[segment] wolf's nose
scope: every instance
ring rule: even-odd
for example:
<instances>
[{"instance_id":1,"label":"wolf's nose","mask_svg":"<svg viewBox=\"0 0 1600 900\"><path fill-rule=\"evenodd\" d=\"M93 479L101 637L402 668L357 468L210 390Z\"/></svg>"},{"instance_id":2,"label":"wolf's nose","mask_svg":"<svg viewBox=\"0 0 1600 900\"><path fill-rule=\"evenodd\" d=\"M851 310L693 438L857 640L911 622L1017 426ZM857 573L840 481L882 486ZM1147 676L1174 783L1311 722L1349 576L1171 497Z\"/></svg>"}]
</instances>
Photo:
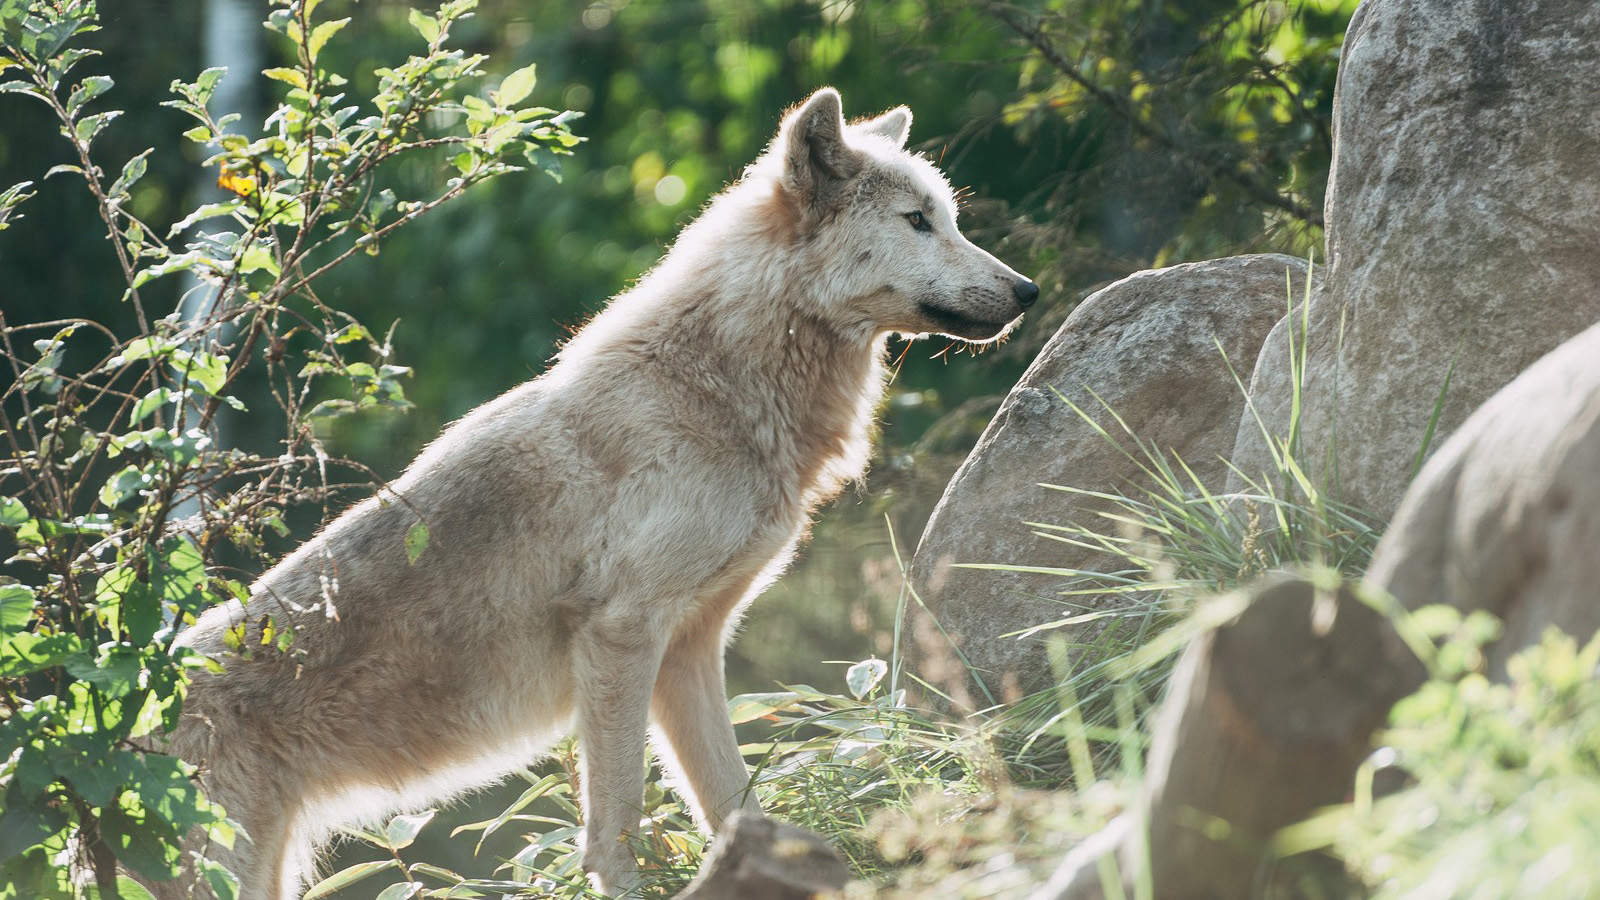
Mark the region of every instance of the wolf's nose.
<instances>
[{"instance_id":1,"label":"wolf's nose","mask_svg":"<svg viewBox=\"0 0 1600 900\"><path fill-rule=\"evenodd\" d=\"M1038 285L1029 279L1024 278L1017 281L1014 285L1014 296L1024 311L1029 308L1037 301L1040 291Z\"/></svg>"}]
</instances>

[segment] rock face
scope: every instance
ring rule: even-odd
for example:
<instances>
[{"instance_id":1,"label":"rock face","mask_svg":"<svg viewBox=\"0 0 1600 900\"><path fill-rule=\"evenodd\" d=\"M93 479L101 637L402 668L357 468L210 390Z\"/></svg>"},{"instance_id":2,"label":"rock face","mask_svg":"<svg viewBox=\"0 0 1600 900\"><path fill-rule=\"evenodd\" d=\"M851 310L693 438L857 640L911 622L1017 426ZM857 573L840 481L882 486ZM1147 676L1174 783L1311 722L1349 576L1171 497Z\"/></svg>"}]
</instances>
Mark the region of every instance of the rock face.
<instances>
[{"instance_id":1,"label":"rock face","mask_svg":"<svg viewBox=\"0 0 1600 900\"><path fill-rule=\"evenodd\" d=\"M1240 372L1249 372L1263 337L1288 306L1290 293L1304 294L1305 264L1285 256L1260 254L1137 273L1094 294L1071 315L1016 386L950 484L926 527L911 567L911 582L944 631L920 624L910 663L922 677L957 694L957 705L986 706L988 697L962 677L961 655L993 698L1047 684L1049 669L1041 643L1002 636L1083 611L1063 604L1057 594L1068 578L1042 573L962 569L955 564L992 563L1098 571L1121 569L1104 554L1041 537L1026 523L1079 524L1115 529L1096 515L1105 508L1077 495L1039 488L1040 482L1102 491L1120 489L1141 475L1136 464L1077 415L1061 398L1066 397L1114 434L1122 433L1101 400L1147 445L1182 458L1213 490L1223 483L1243 399L1222 355ZM1102 621L1077 627L1077 637L1105 626Z\"/></svg>"},{"instance_id":2,"label":"rock face","mask_svg":"<svg viewBox=\"0 0 1600 900\"><path fill-rule=\"evenodd\" d=\"M1278 858L1268 848L1275 832L1345 798L1374 733L1394 703L1422 682L1423 669L1384 618L1347 590L1321 591L1305 580L1280 576L1213 602L1221 614L1239 612L1233 620L1193 641L1183 652L1157 717L1140 797L1132 809L1069 853L1051 879L1029 900L1105 900L1109 896L1134 896L1140 875L1147 872L1157 900L1295 896L1343 896L1344 892L1308 893L1290 886L1312 877L1329 886L1340 883L1338 869L1313 856ZM1107 890L1106 874L1119 873L1122 893ZM1206 821L1227 824L1225 829L1200 827Z\"/></svg>"},{"instance_id":3,"label":"rock face","mask_svg":"<svg viewBox=\"0 0 1600 900\"><path fill-rule=\"evenodd\" d=\"M1600 629L1600 324L1572 338L1535 364L1475 412L1420 473L1375 554L1366 581L1391 593L1409 608L1441 602L1467 611L1485 610L1502 619L1506 630L1488 654L1493 673L1503 674L1506 657L1537 641L1548 626L1556 626L1583 641Z\"/></svg>"},{"instance_id":4,"label":"rock face","mask_svg":"<svg viewBox=\"0 0 1600 900\"><path fill-rule=\"evenodd\" d=\"M1553 347L1600 319L1600 120L1592 80L1600 65L1600 6L1589 0L1409 0L1363 4L1346 35L1336 100L1334 157L1326 210L1329 267L1311 302L1300 459L1325 471L1341 498L1383 519L1392 513L1411 476L1435 404L1449 379L1433 447L1501 386ZM1258 360L1250 396L1265 420L1286 434L1290 399L1289 347L1300 323L1286 319L1273 332ZM1245 417L1232 460L1248 473L1267 469L1266 445L1253 418Z\"/></svg>"},{"instance_id":5,"label":"rock face","mask_svg":"<svg viewBox=\"0 0 1600 900\"><path fill-rule=\"evenodd\" d=\"M1072 851L1032 900L1105 900L1104 871L1119 872L1127 895L1146 860L1157 900L1302 894L1263 892L1263 873L1293 879L1315 871L1316 860L1268 859L1259 853L1272 834L1347 796L1357 767L1393 704L1421 684L1424 669L1385 619L1346 588L1320 593L1304 580L1280 577L1212 602L1216 617L1238 615L1186 647L1159 712L1139 801L1131 811ZM1504 677L1506 660L1554 626L1585 641L1600 628L1600 374L1600 325L1594 325L1544 357L1474 412L1429 461L1405 497L1367 572L1366 585L1391 592L1409 608L1436 603L1496 614L1506 629L1487 654L1492 675ZM1197 816L1227 823L1226 840L1217 840L1195 825Z\"/></svg>"}]
</instances>

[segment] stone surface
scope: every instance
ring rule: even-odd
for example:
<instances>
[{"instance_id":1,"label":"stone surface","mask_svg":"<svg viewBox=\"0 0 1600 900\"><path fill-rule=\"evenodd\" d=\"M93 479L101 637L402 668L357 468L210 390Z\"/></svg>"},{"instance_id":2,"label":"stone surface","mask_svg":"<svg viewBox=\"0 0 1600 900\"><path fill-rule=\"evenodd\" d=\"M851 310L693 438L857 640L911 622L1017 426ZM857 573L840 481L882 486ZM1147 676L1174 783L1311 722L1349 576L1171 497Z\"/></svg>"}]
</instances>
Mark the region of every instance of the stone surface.
<instances>
[{"instance_id":1,"label":"stone surface","mask_svg":"<svg viewBox=\"0 0 1600 900\"><path fill-rule=\"evenodd\" d=\"M1584 642L1600 628L1600 324L1567 341L1523 373L1475 412L1420 473L1376 551L1367 575L1368 583L1390 592L1409 608L1441 602L1465 610L1487 610L1503 620L1506 630L1488 654L1492 672L1503 674L1506 657L1539 640L1545 628L1554 625Z\"/></svg>"},{"instance_id":2,"label":"stone surface","mask_svg":"<svg viewBox=\"0 0 1600 900\"><path fill-rule=\"evenodd\" d=\"M1536 359L1600 318L1600 119L1594 96L1594 74L1600 70L1600 5L1588 0L1399 0L1362 4L1345 39L1336 100L1334 159L1326 204L1328 269L1310 304L1310 360L1305 381L1301 459L1329 476L1339 497L1382 518L1390 516L1409 481L1437 399L1450 378L1432 448L1483 402ZM1290 397L1289 348L1299 323L1286 320L1275 328L1257 363L1250 395L1265 419L1281 434L1287 431ZM1243 418L1233 459L1247 473L1267 469L1266 445L1252 417Z\"/></svg>"},{"instance_id":3,"label":"stone surface","mask_svg":"<svg viewBox=\"0 0 1600 900\"><path fill-rule=\"evenodd\" d=\"M956 568L955 564L990 563L1110 572L1122 568L1105 555L1038 536L1028 523L1083 524L1115 529L1097 516L1106 505L1038 486L1047 483L1102 491L1122 489L1141 474L1122 449L1101 437L1061 399L1066 397L1115 434L1121 433L1101 400L1148 445L1183 458L1213 490L1221 487L1243 400L1221 352L1239 372L1249 372L1264 335L1288 306L1290 292L1303 293L1304 264L1286 256L1264 255L1232 258L1138 273L1093 294L1071 315L1018 383L951 482L928 523L911 565L911 582L944 631L920 621L911 650L912 669L935 686L957 693L956 706L983 707L988 697L962 678L961 653L996 699L1048 683L1049 670L1042 643L1003 635L1083 611L1063 604L1057 593L1069 580L1058 575ZM1082 639L1104 626L1104 621L1052 632Z\"/></svg>"},{"instance_id":4,"label":"stone surface","mask_svg":"<svg viewBox=\"0 0 1600 900\"><path fill-rule=\"evenodd\" d=\"M1074 849L1047 883L1029 900L1103 900L1118 893L1106 890L1105 873L1120 873L1122 896L1134 896L1139 875L1147 871L1157 900L1293 896L1308 877L1330 888L1343 882L1337 865L1316 854L1275 858L1269 847L1274 833L1348 797L1359 763L1370 753L1372 732L1384 722L1391 706L1422 682L1422 668L1385 619L1347 590L1320 592L1309 582L1280 575L1217 601L1211 609L1242 612L1185 648L1156 719L1140 797L1132 810ZM1342 890L1312 896L1342 896Z\"/></svg>"},{"instance_id":5,"label":"stone surface","mask_svg":"<svg viewBox=\"0 0 1600 900\"><path fill-rule=\"evenodd\" d=\"M793 825L739 811L727 821L693 882L678 895L679 900L805 900L843 888L851 875L837 851L818 835Z\"/></svg>"}]
</instances>

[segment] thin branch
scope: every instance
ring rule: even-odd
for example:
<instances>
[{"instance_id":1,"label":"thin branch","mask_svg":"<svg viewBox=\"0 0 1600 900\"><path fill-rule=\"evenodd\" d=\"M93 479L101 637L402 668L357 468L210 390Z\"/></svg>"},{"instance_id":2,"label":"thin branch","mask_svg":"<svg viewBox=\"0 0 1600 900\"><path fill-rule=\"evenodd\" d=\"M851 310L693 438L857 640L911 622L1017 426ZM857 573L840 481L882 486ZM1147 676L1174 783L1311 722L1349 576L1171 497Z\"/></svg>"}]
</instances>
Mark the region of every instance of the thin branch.
<instances>
[{"instance_id":1,"label":"thin branch","mask_svg":"<svg viewBox=\"0 0 1600 900\"><path fill-rule=\"evenodd\" d=\"M1280 210L1306 223L1319 226L1323 224L1323 214L1310 206L1285 195L1250 172L1240 168L1238 160L1225 153L1207 153L1202 148L1186 145L1172 134L1141 117L1128 99L1110 90L1087 76L1061 53L1049 36L1035 23L1029 23L1015 7L997 0L978 0L980 9L1006 26L1031 46L1062 75L1082 88L1103 108L1125 122L1139 134L1172 152L1177 160L1205 180L1224 178L1236 184L1250 197L1266 206Z\"/></svg>"}]
</instances>

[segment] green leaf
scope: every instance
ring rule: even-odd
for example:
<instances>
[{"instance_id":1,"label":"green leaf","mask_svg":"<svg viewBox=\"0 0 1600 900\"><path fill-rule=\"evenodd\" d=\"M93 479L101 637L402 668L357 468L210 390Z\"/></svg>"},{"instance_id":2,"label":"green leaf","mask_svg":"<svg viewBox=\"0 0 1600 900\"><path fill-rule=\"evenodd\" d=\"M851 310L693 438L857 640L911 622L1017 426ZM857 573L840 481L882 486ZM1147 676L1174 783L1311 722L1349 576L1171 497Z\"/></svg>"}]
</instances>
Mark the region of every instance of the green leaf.
<instances>
[{"instance_id":1,"label":"green leaf","mask_svg":"<svg viewBox=\"0 0 1600 900\"><path fill-rule=\"evenodd\" d=\"M161 601L184 611L198 611L208 603L202 588L205 578L204 558L198 548L188 537L170 536L162 544L160 550L161 556L152 566L154 582L159 589Z\"/></svg>"},{"instance_id":2,"label":"green leaf","mask_svg":"<svg viewBox=\"0 0 1600 900\"><path fill-rule=\"evenodd\" d=\"M108 91L114 84L113 80L109 77L101 75L87 77L72 91L65 106L69 112L76 112L81 105Z\"/></svg>"},{"instance_id":3,"label":"green leaf","mask_svg":"<svg viewBox=\"0 0 1600 900\"><path fill-rule=\"evenodd\" d=\"M149 148L130 159L124 165L120 175L113 184L110 190L111 196L116 196L124 193L143 177L147 168L147 157L152 153L154 148Z\"/></svg>"},{"instance_id":4,"label":"green leaf","mask_svg":"<svg viewBox=\"0 0 1600 900\"><path fill-rule=\"evenodd\" d=\"M119 860L138 872L150 876L175 876L178 872L177 864L179 857L177 834L170 824L142 809L135 813L114 804L102 810L99 832L102 838L111 848Z\"/></svg>"},{"instance_id":5,"label":"green leaf","mask_svg":"<svg viewBox=\"0 0 1600 900\"><path fill-rule=\"evenodd\" d=\"M153 477L138 466L129 466L117 472L107 479L99 493L98 498L101 503L108 508L114 508L142 490L153 486Z\"/></svg>"},{"instance_id":6,"label":"green leaf","mask_svg":"<svg viewBox=\"0 0 1600 900\"><path fill-rule=\"evenodd\" d=\"M437 811L431 809L418 814L397 816L390 820L385 829L385 844L389 849L398 850L408 847L415 839L420 830L435 816Z\"/></svg>"},{"instance_id":7,"label":"green leaf","mask_svg":"<svg viewBox=\"0 0 1600 900\"><path fill-rule=\"evenodd\" d=\"M228 71L226 67L210 67L200 72L193 83L199 101L203 105L208 101L220 80Z\"/></svg>"},{"instance_id":8,"label":"green leaf","mask_svg":"<svg viewBox=\"0 0 1600 900\"><path fill-rule=\"evenodd\" d=\"M173 237L183 232L196 223L205 219L219 216L230 215L240 210L243 205L242 198L234 197L227 200L214 203L204 204L196 209L169 229L168 236ZM186 257L197 255L192 253L182 255Z\"/></svg>"},{"instance_id":9,"label":"green leaf","mask_svg":"<svg viewBox=\"0 0 1600 900\"><path fill-rule=\"evenodd\" d=\"M240 257L239 267L241 272L248 274L252 272L264 270L275 277L281 274L281 269L270 247L259 243L253 243L248 246Z\"/></svg>"},{"instance_id":10,"label":"green leaf","mask_svg":"<svg viewBox=\"0 0 1600 900\"><path fill-rule=\"evenodd\" d=\"M428 875L448 884L459 884L465 880L464 876L451 870L427 863L419 862L408 866L412 872Z\"/></svg>"},{"instance_id":11,"label":"green leaf","mask_svg":"<svg viewBox=\"0 0 1600 900\"><path fill-rule=\"evenodd\" d=\"M335 399L319 402L303 415L306 420L320 418L335 418L355 411L356 405L353 401L342 399Z\"/></svg>"},{"instance_id":12,"label":"green leaf","mask_svg":"<svg viewBox=\"0 0 1600 900\"><path fill-rule=\"evenodd\" d=\"M154 896L145 888L126 875L119 875L117 877L117 889L120 900L155 900ZM103 900L96 885L91 884L85 887L85 900Z\"/></svg>"},{"instance_id":13,"label":"green leaf","mask_svg":"<svg viewBox=\"0 0 1600 900\"><path fill-rule=\"evenodd\" d=\"M229 359L225 356L216 355L203 351L194 351L179 349L172 352L169 364L177 374L198 387L208 396L216 396L225 384Z\"/></svg>"},{"instance_id":14,"label":"green leaf","mask_svg":"<svg viewBox=\"0 0 1600 900\"><path fill-rule=\"evenodd\" d=\"M578 826L565 826L547 831L526 846L513 857L511 862L515 865L531 868L538 868L538 858L550 849L562 843L576 838L582 829Z\"/></svg>"},{"instance_id":15,"label":"green leaf","mask_svg":"<svg viewBox=\"0 0 1600 900\"><path fill-rule=\"evenodd\" d=\"M193 779L194 768L180 759L158 753L120 753L120 768L131 793L137 796L140 804L182 832L197 826L212 826L222 821L220 811L204 800ZM213 830L214 837L226 846L229 832Z\"/></svg>"},{"instance_id":16,"label":"green leaf","mask_svg":"<svg viewBox=\"0 0 1600 900\"><path fill-rule=\"evenodd\" d=\"M481 850L484 841L530 804L547 795L559 796L570 789L563 775L550 774L544 776L528 787L518 799L506 807L493 819L459 826L450 833L452 838L460 834L476 830L481 832L476 851ZM457 881L461 877L456 875Z\"/></svg>"},{"instance_id":17,"label":"green leaf","mask_svg":"<svg viewBox=\"0 0 1600 900\"><path fill-rule=\"evenodd\" d=\"M793 691L754 693L744 694L731 698L728 705L731 721L736 725L762 718L778 712L792 709L806 700L806 696Z\"/></svg>"},{"instance_id":18,"label":"green leaf","mask_svg":"<svg viewBox=\"0 0 1600 900\"><path fill-rule=\"evenodd\" d=\"M84 656L75 655L65 660L64 665L69 674L99 689L104 696L115 698L125 696L134 688L142 667L142 657L111 644L113 649L100 659L92 660Z\"/></svg>"},{"instance_id":19,"label":"green leaf","mask_svg":"<svg viewBox=\"0 0 1600 900\"><path fill-rule=\"evenodd\" d=\"M847 672L846 683L853 696L858 700L864 698L882 679L888 671L888 664L883 660L874 658L859 662L851 666Z\"/></svg>"},{"instance_id":20,"label":"green leaf","mask_svg":"<svg viewBox=\"0 0 1600 900\"><path fill-rule=\"evenodd\" d=\"M169 387L159 387L149 393L136 404L130 415L129 423L135 425L172 400L174 393Z\"/></svg>"},{"instance_id":21,"label":"green leaf","mask_svg":"<svg viewBox=\"0 0 1600 900\"><path fill-rule=\"evenodd\" d=\"M430 539L428 525L420 519L407 531L404 542L409 564L414 564L427 548Z\"/></svg>"},{"instance_id":22,"label":"green leaf","mask_svg":"<svg viewBox=\"0 0 1600 900\"><path fill-rule=\"evenodd\" d=\"M33 185L32 181L24 181L13 185L0 191L0 231L8 227L7 220L14 215L13 211L21 204L36 194L27 189Z\"/></svg>"},{"instance_id":23,"label":"green leaf","mask_svg":"<svg viewBox=\"0 0 1600 900\"><path fill-rule=\"evenodd\" d=\"M208 605L208 598L203 588L205 579L204 561L197 547L186 537L172 536L163 541L159 549L149 549L144 557L148 580L137 578L134 566L126 560L105 575L96 588L95 599L107 627L114 631L123 630L130 642L141 645L149 641L162 624L163 605L174 607L181 613L196 612Z\"/></svg>"},{"instance_id":24,"label":"green leaf","mask_svg":"<svg viewBox=\"0 0 1600 900\"><path fill-rule=\"evenodd\" d=\"M273 67L262 70L262 74L267 77L290 85L304 91L308 86L303 72L297 69L282 67Z\"/></svg>"},{"instance_id":25,"label":"green leaf","mask_svg":"<svg viewBox=\"0 0 1600 900\"><path fill-rule=\"evenodd\" d=\"M0 526L16 528L26 524L31 518L25 504L19 499L12 497L0 497Z\"/></svg>"},{"instance_id":26,"label":"green leaf","mask_svg":"<svg viewBox=\"0 0 1600 900\"><path fill-rule=\"evenodd\" d=\"M376 900L408 900L418 894L424 887L423 882L403 882L390 885L377 895Z\"/></svg>"},{"instance_id":27,"label":"green leaf","mask_svg":"<svg viewBox=\"0 0 1600 900\"><path fill-rule=\"evenodd\" d=\"M166 338L155 336L147 336L133 340L115 357L108 362L108 368L116 368L131 362L170 353L177 345Z\"/></svg>"},{"instance_id":28,"label":"green leaf","mask_svg":"<svg viewBox=\"0 0 1600 900\"><path fill-rule=\"evenodd\" d=\"M530 64L509 74L502 82L494 98L498 104L505 107L511 107L525 99L532 91L536 83L536 64Z\"/></svg>"},{"instance_id":29,"label":"green leaf","mask_svg":"<svg viewBox=\"0 0 1600 900\"><path fill-rule=\"evenodd\" d=\"M57 805L44 803L42 798L28 796L18 783L14 782L5 793L5 808L0 813L0 862L8 861L60 832L69 823L66 814Z\"/></svg>"},{"instance_id":30,"label":"green leaf","mask_svg":"<svg viewBox=\"0 0 1600 900\"><path fill-rule=\"evenodd\" d=\"M307 45L308 55L314 61L327 41L350 21L349 17L341 19L328 21L318 25L313 29Z\"/></svg>"},{"instance_id":31,"label":"green leaf","mask_svg":"<svg viewBox=\"0 0 1600 900\"><path fill-rule=\"evenodd\" d=\"M204 878L217 900L239 900L239 883L238 878L221 865L211 860L201 860Z\"/></svg>"},{"instance_id":32,"label":"green leaf","mask_svg":"<svg viewBox=\"0 0 1600 900\"><path fill-rule=\"evenodd\" d=\"M35 97L42 100L47 97L36 86L29 82L18 80L11 80L0 84L0 93L20 93Z\"/></svg>"},{"instance_id":33,"label":"green leaf","mask_svg":"<svg viewBox=\"0 0 1600 900\"><path fill-rule=\"evenodd\" d=\"M35 594L30 588L17 584L0 585L0 632L9 633L21 630L31 621L35 602Z\"/></svg>"},{"instance_id":34,"label":"green leaf","mask_svg":"<svg viewBox=\"0 0 1600 900\"><path fill-rule=\"evenodd\" d=\"M65 658L80 651L83 647L82 639L73 634L61 634L43 635L31 632L21 632L0 637L0 678L24 675L57 665Z\"/></svg>"},{"instance_id":35,"label":"green leaf","mask_svg":"<svg viewBox=\"0 0 1600 900\"><path fill-rule=\"evenodd\" d=\"M305 215L304 206L298 198L281 192L270 192L263 203L262 219L273 224L294 227L303 223Z\"/></svg>"},{"instance_id":36,"label":"green leaf","mask_svg":"<svg viewBox=\"0 0 1600 900\"><path fill-rule=\"evenodd\" d=\"M121 115L121 111L113 110L85 117L77 122L74 133L77 139L84 144L90 143L106 125Z\"/></svg>"},{"instance_id":37,"label":"green leaf","mask_svg":"<svg viewBox=\"0 0 1600 900\"><path fill-rule=\"evenodd\" d=\"M346 344L361 341L374 342L375 340L370 331L360 324L350 324L341 328L329 337L333 344Z\"/></svg>"},{"instance_id":38,"label":"green leaf","mask_svg":"<svg viewBox=\"0 0 1600 900\"><path fill-rule=\"evenodd\" d=\"M61 747L63 758L56 760L56 772L86 801L93 806L102 807L112 803L127 783L127 757L133 755L125 751L111 751L108 758L102 747L84 746L98 743L100 739L96 734L70 736Z\"/></svg>"},{"instance_id":39,"label":"green leaf","mask_svg":"<svg viewBox=\"0 0 1600 900\"><path fill-rule=\"evenodd\" d=\"M440 26L436 19L423 13L419 10L412 9L409 14L408 19L413 28L417 30L424 40L431 44L437 41L441 32Z\"/></svg>"},{"instance_id":40,"label":"green leaf","mask_svg":"<svg viewBox=\"0 0 1600 900\"><path fill-rule=\"evenodd\" d=\"M321 881L304 894L302 900L317 900L383 871L398 865L395 859L361 863L349 867Z\"/></svg>"}]
</instances>

